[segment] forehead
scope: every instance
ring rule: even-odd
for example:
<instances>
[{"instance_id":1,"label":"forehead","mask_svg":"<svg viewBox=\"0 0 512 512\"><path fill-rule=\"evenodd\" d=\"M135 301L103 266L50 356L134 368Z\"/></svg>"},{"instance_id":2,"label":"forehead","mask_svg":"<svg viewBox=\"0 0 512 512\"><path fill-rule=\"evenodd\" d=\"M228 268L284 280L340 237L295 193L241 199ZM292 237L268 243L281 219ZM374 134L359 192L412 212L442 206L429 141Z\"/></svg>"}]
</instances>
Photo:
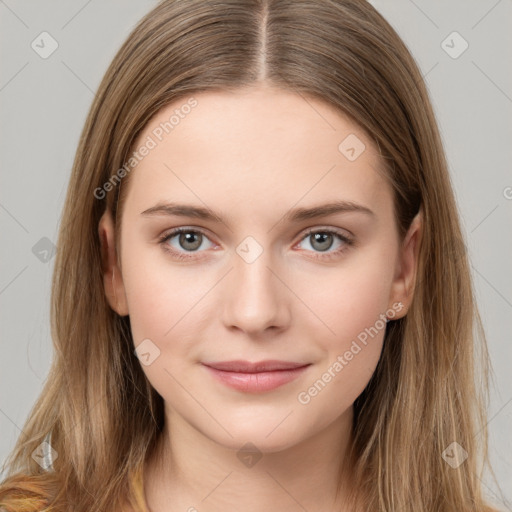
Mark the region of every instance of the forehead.
<instances>
[{"instance_id":1,"label":"forehead","mask_svg":"<svg viewBox=\"0 0 512 512\"><path fill-rule=\"evenodd\" d=\"M126 202L138 208L147 208L159 201L184 200L212 208L217 205L224 211L229 208L234 214L258 214L261 218L273 209L290 207L299 202L305 205L324 200L351 200L376 209L389 207L391 192L382 171L382 159L374 144L360 127L327 103L298 93L265 87L258 87L233 92L223 91L201 92L178 100L160 110L147 125L135 143L135 150L145 145L150 148L132 171Z\"/></svg>"}]
</instances>

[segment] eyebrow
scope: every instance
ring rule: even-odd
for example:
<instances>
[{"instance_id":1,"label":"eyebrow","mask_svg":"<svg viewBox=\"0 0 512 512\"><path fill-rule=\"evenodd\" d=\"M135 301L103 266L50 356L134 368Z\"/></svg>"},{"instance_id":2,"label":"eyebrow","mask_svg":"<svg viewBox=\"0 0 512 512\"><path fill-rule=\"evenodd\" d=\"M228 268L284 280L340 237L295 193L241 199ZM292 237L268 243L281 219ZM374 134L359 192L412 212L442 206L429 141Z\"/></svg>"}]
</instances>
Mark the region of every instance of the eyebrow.
<instances>
[{"instance_id":1,"label":"eyebrow","mask_svg":"<svg viewBox=\"0 0 512 512\"><path fill-rule=\"evenodd\" d=\"M291 223L341 213L356 212L365 214L375 219L375 213L367 207L351 201L336 201L318 205L307 208L300 207L289 210L280 220ZM221 222L228 225L222 217L216 214L207 208L192 205L175 203L160 203L140 213L144 216L152 216L157 215L191 217L214 222Z\"/></svg>"}]
</instances>

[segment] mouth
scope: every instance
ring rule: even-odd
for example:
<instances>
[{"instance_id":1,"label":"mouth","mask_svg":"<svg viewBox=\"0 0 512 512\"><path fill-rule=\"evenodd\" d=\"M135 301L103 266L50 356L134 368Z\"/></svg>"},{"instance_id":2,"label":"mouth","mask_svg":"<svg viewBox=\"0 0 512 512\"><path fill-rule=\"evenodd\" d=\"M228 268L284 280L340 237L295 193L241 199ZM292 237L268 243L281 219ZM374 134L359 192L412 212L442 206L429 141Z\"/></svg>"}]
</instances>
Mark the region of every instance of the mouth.
<instances>
[{"instance_id":1,"label":"mouth","mask_svg":"<svg viewBox=\"0 0 512 512\"><path fill-rule=\"evenodd\" d=\"M209 362L201 364L210 372L210 374L220 382L239 391L251 393L256 393L268 391L275 389L299 377L312 363L302 363L273 360L254 362L236 360L238 361Z\"/></svg>"}]
</instances>

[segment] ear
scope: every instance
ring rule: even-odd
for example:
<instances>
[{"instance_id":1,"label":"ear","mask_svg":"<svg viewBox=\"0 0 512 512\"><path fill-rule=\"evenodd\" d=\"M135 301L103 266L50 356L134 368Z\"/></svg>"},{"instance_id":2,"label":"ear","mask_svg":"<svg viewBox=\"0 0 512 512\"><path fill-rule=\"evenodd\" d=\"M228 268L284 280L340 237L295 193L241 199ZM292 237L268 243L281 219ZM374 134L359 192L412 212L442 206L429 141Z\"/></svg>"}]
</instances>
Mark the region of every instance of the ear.
<instances>
[{"instance_id":1,"label":"ear","mask_svg":"<svg viewBox=\"0 0 512 512\"><path fill-rule=\"evenodd\" d=\"M397 310L398 312L394 319L400 318L406 315L413 298L416 281L419 250L422 236L423 216L421 208L417 215L415 216L401 245L394 278L392 285L390 297L390 308L394 304L401 303L403 306Z\"/></svg>"},{"instance_id":2,"label":"ear","mask_svg":"<svg viewBox=\"0 0 512 512\"><path fill-rule=\"evenodd\" d=\"M105 293L108 301L112 309L122 316L128 315L128 309L125 291L115 245L115 228L111 212L107 209L102 216L98 225L98 232L101 246L102 262L102 269Z\"/></svg>"}]
</instances>

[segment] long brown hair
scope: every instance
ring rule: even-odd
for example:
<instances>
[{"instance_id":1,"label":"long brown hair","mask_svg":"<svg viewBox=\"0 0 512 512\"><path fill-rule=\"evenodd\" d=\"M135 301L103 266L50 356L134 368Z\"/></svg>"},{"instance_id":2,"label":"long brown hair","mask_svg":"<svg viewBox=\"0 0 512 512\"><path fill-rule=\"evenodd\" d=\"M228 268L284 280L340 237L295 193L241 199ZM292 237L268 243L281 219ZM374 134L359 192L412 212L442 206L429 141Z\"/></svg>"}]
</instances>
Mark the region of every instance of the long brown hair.
<instances>
[{"instance_id":1,"label":"long brown hair","mask_svg":"<svg viewBox=\"0 0 512 512\"><path fill-rule=\"evenodd\" d=\"M354 404L354 474L365 510L430 512L489 511L482 497L480 479L488 462L486 420L488 358L484 333L475 302L467 254L438 127L420 70L402 40L376 9L363 0L163 0L140 21L116 55L102 80L87 118L76 153L61 222L52 287L51 320L55 354L48 378L8 461L9 476L0 487L0 504L10 511L40 510L46 504L53 511L119 511L127 495L135 510L146 510L142 485L144 462L158 441L164 422L162 398L151 387L134 352L128 317L120 317L109 306L104 293L98 222L105 209L120 214L119 178L125 190L131 176L126 167L138 135L160 108L181 98L184 103L203 90L236 90L262 81L328 103L360 125L378 146L394 193L396 224L402 238L421 207L424 221L414 299L406 317L388 323L381 359L368 385ZM55 452L50 472L43 469L31 456L46 438ZM457 467L448 464L442 454L461 447L469 457Z\"/></svg>"}]
</instances>

